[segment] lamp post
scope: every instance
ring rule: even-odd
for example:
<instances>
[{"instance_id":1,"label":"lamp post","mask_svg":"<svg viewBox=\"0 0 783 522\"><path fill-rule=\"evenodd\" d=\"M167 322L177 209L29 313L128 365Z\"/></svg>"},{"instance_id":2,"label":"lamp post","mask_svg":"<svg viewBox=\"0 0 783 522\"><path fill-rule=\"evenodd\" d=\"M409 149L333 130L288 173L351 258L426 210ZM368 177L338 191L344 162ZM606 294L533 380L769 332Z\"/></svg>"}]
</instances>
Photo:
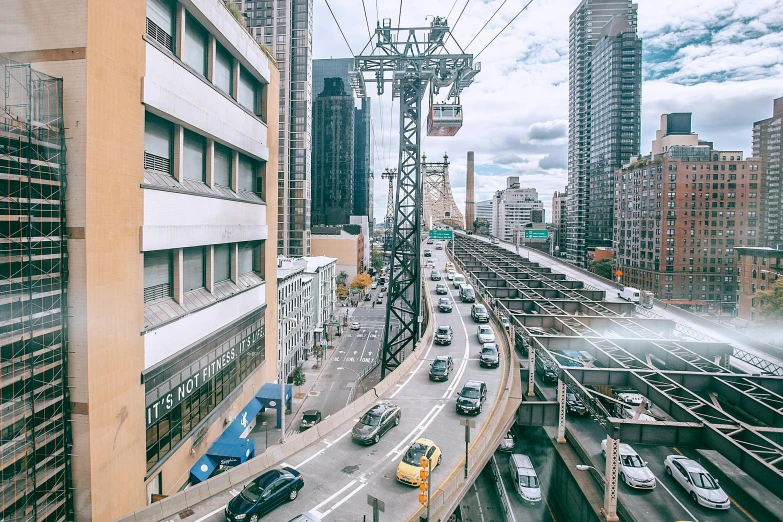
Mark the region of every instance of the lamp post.
<instances>
[{"instance_id":1,"label":"lamp post","mask_svg":"<svg viewBox=\"0 0 783 522\"><path fill-rule=\"evenodd\" d=\"M278 335L278 343L280 350L281 357L279 363L280 376L279 378L280 382L281 402L282 402L280 410L281 414L281 444L285 442L285 417L286 403L285 380L285 361L286 359L285 346ZM287 322L297 322L297 319L293 318L283 318L279 320L281 325Z\"/></svg>"}]
</instances>

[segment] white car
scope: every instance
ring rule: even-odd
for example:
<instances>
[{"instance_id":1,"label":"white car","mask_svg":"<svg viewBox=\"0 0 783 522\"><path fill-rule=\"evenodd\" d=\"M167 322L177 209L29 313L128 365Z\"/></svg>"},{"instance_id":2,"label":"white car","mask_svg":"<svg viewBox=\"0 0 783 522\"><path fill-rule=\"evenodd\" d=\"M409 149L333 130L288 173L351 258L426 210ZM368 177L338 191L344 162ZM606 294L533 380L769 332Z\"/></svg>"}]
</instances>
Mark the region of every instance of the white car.
<instances>
[{"instance_id":1,"label":"white car","mask_svg":"<svg viewBox=\"0 0 783 522\"><path fill-rule=\"evenodd\" d=\"M636 451L629 444L620 443L619 451L620 457L620 465L619 478L630 487L640 489L654 489L656 486L656 479L654 475L647 466L647 462L643 461ZM601 444L603 456L606 457L606 452L607 442L605 438Z\"/></svg>"},{"instance_id":2,"label":"white car","mask_svg":"<svg viewBox=\"0 0 783 522\"><path fill-rule=\"evenodd\" d=\"M425 264L425 268L434 268L435 266L434 262L432 259L428 259Z\"/></svg>"},{"instance_id":3,"label":"white car","mask_svg":"<svg viewBox=\"0 0 783 522\"><path fill-rule=\"evenodd\" d=\"M446 276L449 281L453 281L455 276L455 272L453 271L448 271Z\"/></svg>"},{"instance_id":4,"label":"white car","mask_svg":"<svg viewBox=\"0 0 783 522\"><path fill-rule=\"evenodd\" d=\"M675 479L689 494L692 500L705 507L716 509L729 509L731 502L727 495L720 487L717 480L708 473L699 463L680 455L668 455L664 461L665 469L667 474Z\"/></svg>"},{"instance_id":5,"label":"white car","mask_svg":"<svg viewBox=\"0 0 783 522\"><path fill-rule=\"evenodd\" d=\"M373 282L371 285L371 289L377 289L378 285L378 283L377 282Z\"/></svg>"},{"instance_id":6,"label":"white car","mask_svg":"<svg viewBox=\"0 0 783 522\"><path fill-rule=\"evenodd\" d=\"M498 449L504 452L512 452L515 446L515 443L512 432L509 431L501 442L501 443Z\"/></svg>"},{"instance_id":7,"label":"white car","mask_svg":"<svg viewBox=\"0 0 783 522\"><path fill-rule=\"evenodd\" d=\"M496 339L493 331L491 327L487 325L480 325L477 329L477 333L478 339L481 344L488 343L494 343Z\"/></svg>"},{"instance_id":8,"label":"white car","mask_svg":"<svg viewBox=\"0 0 783 522\"><path fill-rule=\"evenodd\" d=\"M361 327L361 323L359 322L352 322L350 328L352 330L359 330Z\"/></svg>"}]
</instances>

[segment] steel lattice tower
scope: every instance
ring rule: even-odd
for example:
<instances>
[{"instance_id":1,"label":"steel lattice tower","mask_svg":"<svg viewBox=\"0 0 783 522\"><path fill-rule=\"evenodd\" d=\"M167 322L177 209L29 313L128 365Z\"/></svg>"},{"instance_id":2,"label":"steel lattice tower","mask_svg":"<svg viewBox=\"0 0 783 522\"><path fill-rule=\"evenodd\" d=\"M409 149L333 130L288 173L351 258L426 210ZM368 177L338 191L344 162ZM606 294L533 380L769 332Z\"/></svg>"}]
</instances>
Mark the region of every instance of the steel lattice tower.
<instances>
[{"instance_id":1,"label":"steel lattice tower","mask_svg":"<svg viewBox=\"0 0 783 522\"><path fill-rule=\"evenodd\" d=\"M366 97L365 81L376 82L378 95L382 95L387 82L392 84L392 96L400 98L400 133L397 193L391 254L389 296L387 303L382 361L381 378L400 364L407 352L413 350L419 337L421 282L421 267L420 258L422 219L421 132L422 100L429 86L431 94L437 94L442 87L450 87L448 98L457 100L463 89L472 83L473 78L480 70L478 63L474 68L473 55L463 53L458 44L459 53L450 54L445 46L446 38L450 33L446 18L435 17L429 27L391 28L391 19L384 19L382 27L378 25L375 32L376 42L370 54L355 56L355 70L351 74L351 81L358 97ZM366 81L364 73L373 73Z\"/></svg>"},{"instance_id":2,"label":"steel lattice tower","mask_svg":"<svg viewBox=\"0 0 783 522\"><path fill-rule=\"evenodd\" d=\"M430 229L437 222L442 222L456 228L465 229L465 221L461 211L455 202L450 187L448 154L444 154L443 162L426 162L426 155L423 155L422 169L424 173L424 222L425 229Z\"/></svg>"},{"instance_id":3,"label":"steel lattice tower","mask_svg":"<svg viewBox=\"0 0 783 522\"><path fill-rule=\"evenodd\" d=\"M387 251L391 252L391 244L392 232L394 221L394 181L397 177L397 170L388 168L382 173L382 179L388 179L389 187L388 186L387 209L384 223L385 227L384 244L384 253Z\"/></svg>"}]
</instances>

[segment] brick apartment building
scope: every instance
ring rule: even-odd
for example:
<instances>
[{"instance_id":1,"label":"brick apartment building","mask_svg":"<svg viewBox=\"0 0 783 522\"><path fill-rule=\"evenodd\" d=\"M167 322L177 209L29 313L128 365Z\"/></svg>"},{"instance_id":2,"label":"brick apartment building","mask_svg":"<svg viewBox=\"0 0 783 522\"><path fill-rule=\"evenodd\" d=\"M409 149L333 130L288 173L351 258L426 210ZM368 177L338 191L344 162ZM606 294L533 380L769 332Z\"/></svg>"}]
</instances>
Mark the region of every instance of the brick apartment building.
<instances>
[{"instance_id":1,"label":"brick apartment building","mask_svg":"<svg viewBox=\"0 0 783 522\"><path fill-rule=\"evenodd\" d=\"M738 247L736 251L738 259L739 272L738 281L739 285L738 296L738 316L742 319L749 321L755 321L759 318L760 304L754 296L756 292L771 289L779 277L783 277L783 250L766 247Z\"/></svg>"},{"instance_id":2,"label":"brick apartment building","mask_svg":"<svg viewBox=\"0 0 783 522\"><path fill-rule=\"evenodd\" d=\"M759 158L743 159L743 152L714 150L711 143L698 140L698 136L690 131L690 114L664 115L650 156L632 159L631 163L618 170L615 175L615 266L623 271L622 282L639 289L652 291L657 298L697 311L733 312L736 306L738 285L735 247L758 246L760 197L763 193ZM676 119L681 126L671 133L671 121L667 124L667 119Z\"/></svg>"}]
</instances>

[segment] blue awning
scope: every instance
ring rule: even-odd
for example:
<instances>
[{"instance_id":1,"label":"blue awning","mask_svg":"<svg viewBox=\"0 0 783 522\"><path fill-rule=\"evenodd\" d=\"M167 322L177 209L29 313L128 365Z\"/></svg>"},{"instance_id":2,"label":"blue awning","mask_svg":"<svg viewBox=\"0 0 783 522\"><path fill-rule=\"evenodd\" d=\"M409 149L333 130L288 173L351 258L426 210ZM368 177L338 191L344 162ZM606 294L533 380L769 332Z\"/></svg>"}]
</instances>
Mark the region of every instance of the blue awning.
<instances>
[{"instance_id":1,"label":"blue awning","mask_svg":"<svg viewBox=\"0 0 783 522\"><path fill-rule=\"evenodd\" d=\"M219 466L226 466L231 467L241 464L254 455L254 441L245 438L225 439L222 437L215 441L206 453Z\"/></svg>"},{"instance_id":2,"label":"blue awning","mask_svg":"<svg viewBox=\"0 0 783 522\"><path fill-rule=\"evenodd\" d=\"M249 428L257 414L259 413L262 407L262 403L254 397L238 414L232 422L217 441L224 440L237 439L241 437L245 431Z\"/></svg>"},{"instance_id":3,"label":"blue awning","mask_svg":"<svg viewBox=\"0 0 783 522\"><path fill-rule=\"evenodd\" d=\"M211 459L208 455L204 455L193 466L190 471L190 475L189 482L193 484L197 484L208 479L217 466L216 462Z\"/></svg>"}]
</instances>

